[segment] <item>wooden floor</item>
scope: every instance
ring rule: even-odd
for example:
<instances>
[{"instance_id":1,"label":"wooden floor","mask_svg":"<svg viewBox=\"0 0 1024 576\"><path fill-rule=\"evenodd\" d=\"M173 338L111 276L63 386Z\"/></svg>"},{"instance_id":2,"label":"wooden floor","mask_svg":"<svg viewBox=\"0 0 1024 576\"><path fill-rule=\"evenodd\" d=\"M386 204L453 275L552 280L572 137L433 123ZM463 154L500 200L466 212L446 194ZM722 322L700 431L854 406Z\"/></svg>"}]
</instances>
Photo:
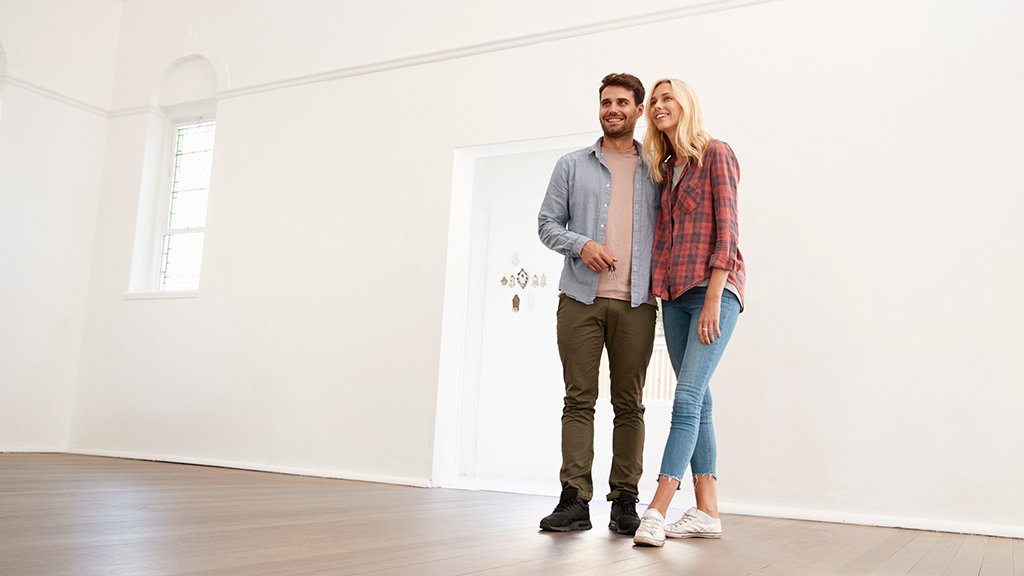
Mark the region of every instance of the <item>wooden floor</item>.
<instances>
[{"instance_id":1,"label":"wooden floor","mask_svg":"<svg viewBox=\"0 0 1024 576\"><path fill-rule=\"evenodd\" d=\"M440 575L476 574L526 576L535 574L738 575L975 575L1024 576L1024 540L725 515L723 540L668 541L662 549L634 548L630 538L606 530L608 503L592 502L593 530L562 534L538 532L537 522L553 508L557 498L498 493L415 488L204 467L70 455L0 454L0 575L293 575L298 574L343 575L365 574Z\"/></svg>"}]
</instances>

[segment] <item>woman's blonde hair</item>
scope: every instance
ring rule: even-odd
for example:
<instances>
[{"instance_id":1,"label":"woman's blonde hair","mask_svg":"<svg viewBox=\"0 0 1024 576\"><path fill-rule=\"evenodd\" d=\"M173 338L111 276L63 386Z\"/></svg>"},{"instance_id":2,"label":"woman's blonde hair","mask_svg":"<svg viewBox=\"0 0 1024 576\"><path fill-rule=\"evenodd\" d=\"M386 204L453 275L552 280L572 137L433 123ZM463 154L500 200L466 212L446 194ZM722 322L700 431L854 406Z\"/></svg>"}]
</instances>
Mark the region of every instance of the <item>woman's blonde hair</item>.
<instances>
[{"instance_id":1,"label":"woman's blonde hair","mask_svg":"<svg viewBox=\"0 0 1024 576\"><path fill-rule=\"evenodd\" d=\"M661 165L677 148L683 156L694 159L698 166L702 165L703 155L712 138L703 128L703 118L699 100L694 90L686 83L677 79L660 79L654 83L650 90L650 98L645 111L647 130L643 143L643 152L651 169L651 176L659 183L663 182L666 176ZM683 110L674 134L669 135L657 129L653 120L653 103L654 93L658 86L664 83L668 84L672 96Z\"/></svg>"}]
</instances>

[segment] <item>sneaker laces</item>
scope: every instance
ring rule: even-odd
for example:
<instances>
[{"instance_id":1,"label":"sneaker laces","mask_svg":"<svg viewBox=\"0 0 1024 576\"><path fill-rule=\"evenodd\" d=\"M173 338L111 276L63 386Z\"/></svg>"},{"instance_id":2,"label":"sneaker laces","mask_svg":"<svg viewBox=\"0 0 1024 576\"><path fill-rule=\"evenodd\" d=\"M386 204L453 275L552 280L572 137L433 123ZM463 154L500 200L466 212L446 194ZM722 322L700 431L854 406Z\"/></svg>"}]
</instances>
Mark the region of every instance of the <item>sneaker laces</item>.
<instances>
[{"instance_id":1,"label":"sneaker laces","mask_svg":"<svg viewBox=\"0 0 1024 576\"><path fill-rule=\"evenodd\" d=\"M617 500L622 513L626 513L628 512L630 516L637 516L635 505L639 500L634 498L632 499L625 499Z\"/></svg>"},{"instance_id":2,"label":"sneaker laces","mask_svg":"<svg viewBox=\"0 0 1024 576\"><path fill-rule=\"evenodd\" d=\"M579 500L578 496L577 498L567 498L561 499L554 509L553 513L562 512L570 508L576 504Z\"/></svg>"},{"instance_id":3,"label":"sneaker laces","mask_svg":"<svg viewBox=\"0 0 1024 576\"><path fill-rule=\"evenodd\" d=\"M645 516L647 515L641 517L640 521L640 525L637 530L637 533L646 532L651 534L655 534L659 525L661 522L656 518L652 516Z\"/></svg>"},{"instance_id":4,"label":"sneaker laces","mask_svg":"<svg viewBox=\"0 0 1024 576\"><path fill-rule=\"evenodd\" d=\"M687 511L680 520L670 524L669 527L676 528L681 528L697 520L699 518L694 514Z\"/></svg>"}]
</instances>

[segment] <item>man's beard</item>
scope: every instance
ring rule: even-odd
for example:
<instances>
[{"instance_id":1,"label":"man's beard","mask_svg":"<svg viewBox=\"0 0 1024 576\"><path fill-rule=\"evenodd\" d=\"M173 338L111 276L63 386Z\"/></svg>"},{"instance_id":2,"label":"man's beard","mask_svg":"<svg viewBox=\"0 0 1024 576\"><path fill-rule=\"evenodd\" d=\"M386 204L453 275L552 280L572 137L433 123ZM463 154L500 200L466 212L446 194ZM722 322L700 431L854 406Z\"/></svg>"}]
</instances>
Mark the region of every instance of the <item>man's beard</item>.
<instances>
[{"instance_id":1,"label":"man's beard","mask_svg":"<svg viewBox=\"0 0 1024 576\"><path fill-rule=\"evenodd\" d=\"M603 119L601 123L602 129L605 136L611 138L617 138L629 135L634 131L636 121L634 119L631 123L629 117L625 117L618 128L609 127Z\"/></svg>"}]
</instances>

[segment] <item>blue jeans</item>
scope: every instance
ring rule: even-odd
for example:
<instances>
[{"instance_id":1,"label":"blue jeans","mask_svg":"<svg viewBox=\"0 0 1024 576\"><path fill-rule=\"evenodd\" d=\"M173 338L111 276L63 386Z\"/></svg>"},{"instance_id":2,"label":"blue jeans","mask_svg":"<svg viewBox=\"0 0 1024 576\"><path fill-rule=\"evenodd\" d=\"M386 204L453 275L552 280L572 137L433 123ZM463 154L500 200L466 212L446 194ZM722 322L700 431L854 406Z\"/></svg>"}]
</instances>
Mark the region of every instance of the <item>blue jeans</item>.
<instances>
[{"instance_id":1,"label":"blue jeans","mask_svg":"<svg viewBox=\"0 0 1024 576\"><path fill-rule=\"evenodd\" d=\"M670 429L659 474L681 481L689 463L692 475L716 475L717 452L712 419L712 398L709 388L710 380L734 330L741 305L736 296L727 290L723 290L719 323L721 336L709 345L702 344L697 334L699 316L704 304L706 287L692 288L674 300L662 300L663 323L668 351L677 379Z\"/></svg>"}]
</instances>

